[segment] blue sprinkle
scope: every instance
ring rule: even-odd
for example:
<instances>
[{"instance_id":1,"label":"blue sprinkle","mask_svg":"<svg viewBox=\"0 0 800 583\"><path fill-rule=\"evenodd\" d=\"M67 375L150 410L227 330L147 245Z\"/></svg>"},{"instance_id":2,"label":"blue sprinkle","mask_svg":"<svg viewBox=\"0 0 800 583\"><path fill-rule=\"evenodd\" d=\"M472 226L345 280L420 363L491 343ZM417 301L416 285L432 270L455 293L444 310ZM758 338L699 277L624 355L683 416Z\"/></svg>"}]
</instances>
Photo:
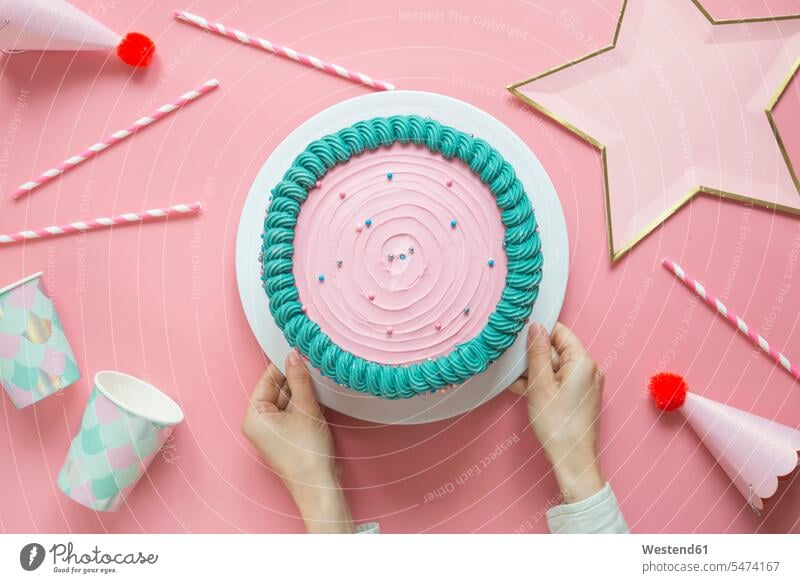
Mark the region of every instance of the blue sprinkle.
<instances>
[{"instance_id":1,"label":"blue sprinkle","mask_svg":"<svg viewBox=\"0 0 800 583\"><path fill-rule=\"evenodd\" d=\"M372 220L373 219L369 218L365 220L365 224L368 228L369 227L372 225Z\"/></svg>"},{"instance_id":2,"label":"blue sprinkle","mask_svg":"<svg viewBox=\"0 0 800 583\"><path fill-rule=\"evenodd\" d=\"M401 259L399 260L404 260L406 259L406 255L404 254L400 254L399 258Z\"/></svg>"},{"instance_id":3,"label":"blue sprinkle","mask_svg":"<svg viewBox=\"0 0 800 583\"><path fill-rule=\"evenodd\" d=\"M324 282L325 280L325 276L322 274L321 273L318 277L318 279L320 282Z\"/></svg>"},{"instance_id":4,"label":"blue sprinkle","mask_svg":"<svg viewBox=\"0 0 800 583\"><path fill-rule=\"evenodd\" d=\"M393 178L393 174L394 173L390 172L386 174L388 180L391 181Z\"/></svg>"},{"instance_id":5,"label":"blue sprinkle","mask_svg":"<svg viewBox=\"0 0 800 583\"><path fill-rule=\"evenodd\" d=\"M492 258L491 257L488 261L488 265L491 269L492 266L493 268L495 264L495 260Z\"/></svg>"},{"instance_id":6,"label":"blue sprinkle","mask_svg":"<svg viewBox=\"0 0 800 583\"><path fill-rule=\"evenodd\" d=\"M457 220L456 219L452 219L450 222L450 225L452 229L456 228L457 222Z\"/></svg>"}]
</instances>

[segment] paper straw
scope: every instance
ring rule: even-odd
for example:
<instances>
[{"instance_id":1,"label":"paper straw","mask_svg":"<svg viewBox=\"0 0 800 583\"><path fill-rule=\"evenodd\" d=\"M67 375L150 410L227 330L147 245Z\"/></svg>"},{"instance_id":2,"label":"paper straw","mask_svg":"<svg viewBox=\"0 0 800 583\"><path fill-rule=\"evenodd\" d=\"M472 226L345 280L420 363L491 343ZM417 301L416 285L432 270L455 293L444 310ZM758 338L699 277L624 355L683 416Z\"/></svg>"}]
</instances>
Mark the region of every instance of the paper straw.
<instances>
[{"instance_id":1,"label":"paper straw","mask_svg":"<svg viewBox=\"0 0 800 583\"><path fill-rule=\"evenodd\" d=\"M174 14L176 18L195 25L204 29L238 41L244 44L251 45L304 64L353 81L365 84L376 89L393 91L396 87L386 81L376 80L365 74L353 71L339 65L326 62L316 57L299 52L287 47L275 44L267 40L253 36L236 29L228 28L218 22L209 21L202 17L185 11L176 10Z\"/></svg>"},{"instance_id":2,"label":"paper straw","mask_svg":"<svg viewBox=\"0 0 800 583\"><path fill-rule=\"evenodd\" d=\"M663 259L663 265L688 287L691 289L709 305L722 315L743 334L750 338L753 343L769 355L782 367L800 381L800 370L791 363L785 355L771 347L765 338L751 329L741 318L731 311L716 297L708 293L703 285L685 272L682 267L668 258Z\"/></svg>"},{"instance_id":3,"label":"paper straw","mask_svg":"<svg viewBox=\"0 0 800 583\"><path fill-rule=\"evenodd\" d=\"M127 128L115 132L103 140L89 147L84 151L65 160L61 165L47 170L36 178L19 186L12 195L15 199L27 194L39 186L62 174L68 170L91 158L113 145L129 137L145 127L164 117L201 96L218 87L219 83L217 79L211 79L192 90L182 95L177 99L160 107L148 115L136 120Z\"/></svg>"},{"instance_id":4,"label":"paper straw","mask_svg":"<svg viewBox=\"0 0 800 583\"><path fill-rule=\"evenodd\" d=\"M143 221L180 215L194 215L202 209L200 201L187 204L178 204L167 207L122 214L114 217L104 217L84 222L76 222L30 230L21 231L16 233L0 235L0 244L9 244L31 239L56 237L55 236L105 228L116 225L123 225L142 222Z\"/></svg>"}]
</instances>

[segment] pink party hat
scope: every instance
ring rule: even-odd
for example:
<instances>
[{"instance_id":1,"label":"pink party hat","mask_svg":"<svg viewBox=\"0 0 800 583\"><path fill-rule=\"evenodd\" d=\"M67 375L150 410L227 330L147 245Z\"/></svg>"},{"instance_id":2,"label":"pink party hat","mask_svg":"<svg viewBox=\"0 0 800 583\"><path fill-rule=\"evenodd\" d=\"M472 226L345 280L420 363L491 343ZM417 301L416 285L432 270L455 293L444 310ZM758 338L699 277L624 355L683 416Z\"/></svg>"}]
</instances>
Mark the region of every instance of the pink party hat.
<instances>
[{"instance_id":1,"label":"pink party hat","mask_svg":"<svg viewBox=\"0 0 800 583\"><path fill-rule=\"evenodd\" d=\"M764 418L691 393L682 377L671 373L659 373L650 380L649 388L657 406L664 411L670 411L680 408L689 424L712 454L754 511L758 513L764 508L764 501L776 494L780 479L786 478L798 467L800 447L800 431Z\"/></svg>"},{"instance_id":2,"label":"pink party hat","mask_svg":"<svg viewBox=\"0 0 800 583\"><path fill-rule=\"evenodd\" d=\"M131 33L123 37L110 29L64 0L0 0L0 50L7 52L32 50L37 51L53 50L61 51L96 50L115 50L120 59L131 66L140 67L146 66L151 62L155 47L150 39L140 33Z\"/></svg>"}]
</instances>

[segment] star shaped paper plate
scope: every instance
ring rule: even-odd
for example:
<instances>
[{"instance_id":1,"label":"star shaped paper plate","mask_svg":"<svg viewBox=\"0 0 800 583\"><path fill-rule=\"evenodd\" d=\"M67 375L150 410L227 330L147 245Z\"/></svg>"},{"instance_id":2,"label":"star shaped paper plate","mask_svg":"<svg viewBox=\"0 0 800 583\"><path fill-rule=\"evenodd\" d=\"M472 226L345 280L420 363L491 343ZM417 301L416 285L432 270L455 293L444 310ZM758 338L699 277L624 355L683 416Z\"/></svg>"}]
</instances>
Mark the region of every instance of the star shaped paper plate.
<instances>
[{"instance_id":1,"label":"star shaped paper plate","mask_svg":"<svg viewBox=\"0 0 800 583\"><path fill-rule=\"evenodd\" d=\"M587 55L509 87L509 91L600 150L603 169L609 251L612 261L618 259L696 195L702 193L800 215L800 185L771 114L800 65L800 20L790 17L739 22L713 20L699 2L691 0L662 1L624 0L611 44ZM567 27L572 16L565 12L559 17Z\"/></svg>"},{"instance_id":2,"label":"star shaped paper plate","mask_svg":"<svg viewBox=\"0 0 800 583\"><path fill-rule=\"evenodd\" d=\"M292 346L308 358L320 403L351 416L378 423L415 424L445 419L469 411L497 395L526 369L525 349L527 322L532 319L552 329L564 299L568 269L568 245L565 218L552 183L533 153L516 134L492 116L464 102L438 94L410 91L391 91L361 96L330 107L299 126L272 152L253 183L241 216L236 247L237 277L242 304L252 331L270 360L281 368Z\"/></svg>"}]
</instances>

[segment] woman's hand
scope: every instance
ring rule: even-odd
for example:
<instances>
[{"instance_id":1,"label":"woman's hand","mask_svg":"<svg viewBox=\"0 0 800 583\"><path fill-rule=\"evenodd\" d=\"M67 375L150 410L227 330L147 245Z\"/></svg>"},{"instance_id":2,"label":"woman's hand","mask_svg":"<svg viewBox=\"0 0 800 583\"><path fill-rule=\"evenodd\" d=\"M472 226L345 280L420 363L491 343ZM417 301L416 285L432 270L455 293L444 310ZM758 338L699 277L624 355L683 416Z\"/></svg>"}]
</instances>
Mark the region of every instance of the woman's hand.
<instances>
[{"instance_id":1,"label":"woman's hand","mask_svg":"<svg viewBox=\"0 0 800 583\"><path fill-rule=\"evenodd\" d=\"M515 393L526 396L530 423L554 469L555 476L567 503L572 503L587 498L602 489L606 485L598 464L598 425L604 376L601 371L587 353L575 334L560 323L556 324L551 339L544 326L534 323L529 327L528 342L528 372L509 387ZM553 355L554 348L558 358Z\"/></svg>"},{"instance_id":2,"label":"woman's hand","mask_svg":"<svg viewBox=\"0 0 800 583\"><path fill-rule=\"evenodd\" d=\"M242 428L243 433L258 450L274 471L280 476L291 493L305 521L308 532L353 532L354 528L347 503L338 481L332 437L328 425L316 400L310 375L297 353L293 351L286 359L286 378L272 363L257 383L247 408Z\"/></svg>"}]
</instances>

